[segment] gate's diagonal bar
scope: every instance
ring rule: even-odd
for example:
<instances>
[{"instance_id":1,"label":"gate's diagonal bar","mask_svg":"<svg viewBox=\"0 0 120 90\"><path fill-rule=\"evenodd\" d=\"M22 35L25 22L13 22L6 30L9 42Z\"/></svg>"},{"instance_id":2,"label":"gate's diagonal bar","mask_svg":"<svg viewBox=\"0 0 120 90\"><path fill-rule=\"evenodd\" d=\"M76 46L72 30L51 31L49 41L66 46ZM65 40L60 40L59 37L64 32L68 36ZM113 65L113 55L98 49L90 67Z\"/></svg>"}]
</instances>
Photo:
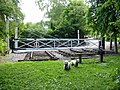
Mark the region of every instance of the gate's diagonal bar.
<instances>
[{"instance_id":1,"label":"gate's diagonal bar","mask_svg":"<svg viewBox=\"0 0 120 90\"><path fill-rule=\"evenodd\" d=\"M85 40L81 39L80 40L79 42L81 43L75 45L75 47L85 46L84 45L85 42L86 44ZM76 41L77 43L77 40Z\"/></svg>"},{"instance_id":2,"label":"gate's diagonal bar","mask_svg":"<svg viewBox=\"0 0 120 90\"><path fill-rule=\"evenodd\" d=\"M52 42L53 42L53 40L46 43L43 42L39 40L38 42L42 43L44 45L39 45L39 48L45 46L49 46L47 47L54 48L50 45L47 45Z\"/></svg>"},{"instance_id":3,"label":"gate's diagonal bar","mask_svg":"<svg viewBox=\"0 0 120 90\"><path fill-rule=\"evenodd\" d=\"M56 45L57 48L61 46L62 46L62 45L63 41L64 41L66 40L57 40L56 41L57 47ZM64 45L63 43L64 46L68 46L66 45ZM62 42L61 43L61 41L62 41ZM64 42L64 43L65 43L65 42Z\"/></svg>"},{"instance_id":4,"label":"gate's diagonal bar","mask_svg":"<svg viewBox=\"0 0 120 90\"><path fill-rule=\"evenodd\" d=\"M35 47L31 45L29 45L35 41L34 39L32 42L26 43L22 41L18 41L20 42L24 44L24 45L19 46L19 48L21 48L27 45L30 47L34 48Z\"/></svg>"},{"instance_id":5,"label":"gate's diagonal bar","mask_svg":"<svg viewBox=\"0 0 120 90\"><path fill-rule=\"evenodd\" d=\"M61 46L66 46L67 47L69 46L65 44L70 42L69 41L68 39L67 41L63 43L59 42L61 44L57 46L57 48Z\"/></svg>"},{"instance_id":6,"label":"gate's diagonal bar","mask_svg":"<svg viewBox=\"0 0 120 90\"><path fill-rule=\"evenodd\" d=\"M96 46L98 46L98 45L94 43L89 40L88 41L88 42ZM99 40L98 39L98 41L99 41Z\"/></svg>"},{"instance_id":7,"label":"gate's diagonal bar","mask_svg":"<svg viewBox=\"0 0 120 90\"><path fill-rule=\"evenodd\" d=\"M77 40L73 40L72 44L73 46L71 47L76 47L80 45L80 42L78 45L78 38Z\"/></svg>"}]
</instances>

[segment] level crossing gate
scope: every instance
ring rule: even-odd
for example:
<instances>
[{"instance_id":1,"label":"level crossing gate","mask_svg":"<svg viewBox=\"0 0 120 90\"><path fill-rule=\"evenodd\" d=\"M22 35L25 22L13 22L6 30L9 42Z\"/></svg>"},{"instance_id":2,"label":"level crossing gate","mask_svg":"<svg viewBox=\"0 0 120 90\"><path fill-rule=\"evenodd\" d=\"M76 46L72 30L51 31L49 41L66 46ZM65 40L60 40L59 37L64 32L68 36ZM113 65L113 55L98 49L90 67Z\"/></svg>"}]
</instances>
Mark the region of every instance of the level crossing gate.
<instances>
[{"instance_id":1,"label":"level crossing gate","mask_svg":"<svg viewBox=\"0 0 120 90\"><path fill-rule=\"evenodd\" d=\"M79 29L77 33L78 33L78 38L76 39L69 39L55 38L51 37L53 38L18 38L18 28L16 28L15 31L15 39L13 40L14 44L14 49L19 49L19 50L23 49L27 50L25 49L37 49L35 50L42 49L51 49L49 50L56 49L64 49L79 48L89 48L94 47L98 48L99 40L89 39L80 39L79 33Z\"/></svg>"},{"instance_id":2,"label":"level crossing gate","mask_svg":"<svg viewBox=\"0 0 120 90\"><path fill-rule=\"evenodd\" d=\"M64 49L79 48L89 48L94 47L98 48L98 46L99 40L87 39L60 39L54 38L56 39L44 38L40 39L42 38L21 38L19 39L15 39L14 41L15 43L15 47L13 48L18 49L27 49L25 50L30 49L51 49L49 50L56 49Z\"/></svg>"}]
</instances>

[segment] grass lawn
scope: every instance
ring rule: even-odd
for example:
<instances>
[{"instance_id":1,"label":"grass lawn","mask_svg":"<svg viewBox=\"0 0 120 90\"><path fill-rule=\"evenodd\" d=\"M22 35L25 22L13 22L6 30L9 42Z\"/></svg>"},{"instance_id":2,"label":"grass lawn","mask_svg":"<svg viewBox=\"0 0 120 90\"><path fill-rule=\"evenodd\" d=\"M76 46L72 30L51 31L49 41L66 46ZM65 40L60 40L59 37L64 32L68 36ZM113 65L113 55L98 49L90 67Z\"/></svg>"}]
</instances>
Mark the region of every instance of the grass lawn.
<instances>
[{"instance_id":1,"label":"grass lawn","mask_svg":"<svg viewBox=\"0 0 120 90\"><path fill-rule=\"evenodd\" d=\"M105 63L97 63L100 61L97 59L85 59L83 60L83 64L79 64L79 66L78 68L74 67L71 67L71 70L67 71L63 70L63 61L52 61L30 62L10 62L0 63L0 90L120 90L120 56L108 56L104 58Z\"/></svg>"}]
</instances>

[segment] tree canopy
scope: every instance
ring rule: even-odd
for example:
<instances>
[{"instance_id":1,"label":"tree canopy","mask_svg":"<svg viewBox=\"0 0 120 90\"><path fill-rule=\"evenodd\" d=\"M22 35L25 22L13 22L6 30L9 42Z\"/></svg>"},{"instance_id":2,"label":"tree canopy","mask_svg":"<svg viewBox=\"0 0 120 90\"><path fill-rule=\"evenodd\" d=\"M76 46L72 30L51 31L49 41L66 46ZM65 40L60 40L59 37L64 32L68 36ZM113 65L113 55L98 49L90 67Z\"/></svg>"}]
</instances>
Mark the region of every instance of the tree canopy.
<instances>
[{"instance_id":1,"label":"tree canopy","mask_svg":"<svg viewBox=\"0 0 120 90\"><path fill-rule=\"evenodd\" d=\"M25 24L23 22L21 25L19 29L20 30L19 33L19 37L22 38L43 38L47 36L47 31L43 25L43 24L42 20L41 22L33 23L29 22Z\"/></svg>"},{"instance_id":2,"label":"tree canopy","mask_svg":"<svg viewBox=\"0 0 120 90\"><path fill-rule=\"evenodd\" d=\"M13 22L17 20L17 24L18 23L23 20L24 16L22 12L21 11L20 6L19 8L20 2L19 0L0 0L0 43L2 43L2 46L0 46L0 53L3 53L5 50L6 44L6 40L5 42L7 35L8 37L9 32L13 32L14 28L16 25L15 26L16 23L13 24ZM10 31L8 32L7 30L6 32L7 27ZM8 22L9 20L9 24ZM11 35L10 37L12 37Z\"/></svg>"},{"instance_id":3,"label":"tree canopy","mask_svg":"<svg viewBox=\"0 0 120 90\"><path fill-rule=\"evenodd\" d=\"M46 22L48 23L48 27L50 30L49 34L51 34L53 36L60 38L76 38L77 36L77 30L81 30L79 31L83 34L82 35L85 33L86 21L86 14L87 8L83 2L84 1L78 0L54 0L52 1L50 2L52 3L48 3L48 6L50 7L44 7L49 9L47 13L46 13L48 18L50 18L50 21ZM38 3L41 8L42 3L41 5L41 3ZM40 2L40 0L38 1Z\"/></svg>"},{"instance_id":4,"label":"tree canopy","mask_svg":"<svg viewBox=\"0 0 120 90\"><path fill-rule=\"evenodd\" d=\"M88 18L89 24L93 29L93 31L97 32L97 36L98 34L101 35L103 37L107 36L115 39L115 48L116 46L115 50L117 53L117 38L119 31L119 24L118 26L120 11L120 1L118 0L90 0L91 5L89 9L88 15L89 19Z\"/></svg>"}]
</instances>

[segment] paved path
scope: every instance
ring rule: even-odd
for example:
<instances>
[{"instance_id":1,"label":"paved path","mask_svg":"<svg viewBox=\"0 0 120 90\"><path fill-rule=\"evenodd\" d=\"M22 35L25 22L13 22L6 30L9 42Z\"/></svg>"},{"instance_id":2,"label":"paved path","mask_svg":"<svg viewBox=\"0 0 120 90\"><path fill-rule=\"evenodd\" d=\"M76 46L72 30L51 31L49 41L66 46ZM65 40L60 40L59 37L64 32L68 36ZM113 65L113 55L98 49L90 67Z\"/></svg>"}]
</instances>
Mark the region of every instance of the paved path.
<instances>
[{"instance_id":1,"label":"paved path","mask_svg":"<svg viewBox=\"0 0 120 90\"><path fill-rule=\"evenodd\" d=\"M28 53L21 53L17 54L13 54L13 55L10 61L14 62L20 60L24 60L24 59L27 54Z\"/></svg>"},{"instance_id":2,"label":"paved path","mask_svg":"<svg viewBox=\"0 0 120 90\"><path fill-rule=\"evenodd\" d=\"M0 62L15 62L19 60L24 60L24 59L27 54L28 53L24 53L14 54L12 52L12 54L4 56L0 58Z\"/></svg>"}]
</instances>

